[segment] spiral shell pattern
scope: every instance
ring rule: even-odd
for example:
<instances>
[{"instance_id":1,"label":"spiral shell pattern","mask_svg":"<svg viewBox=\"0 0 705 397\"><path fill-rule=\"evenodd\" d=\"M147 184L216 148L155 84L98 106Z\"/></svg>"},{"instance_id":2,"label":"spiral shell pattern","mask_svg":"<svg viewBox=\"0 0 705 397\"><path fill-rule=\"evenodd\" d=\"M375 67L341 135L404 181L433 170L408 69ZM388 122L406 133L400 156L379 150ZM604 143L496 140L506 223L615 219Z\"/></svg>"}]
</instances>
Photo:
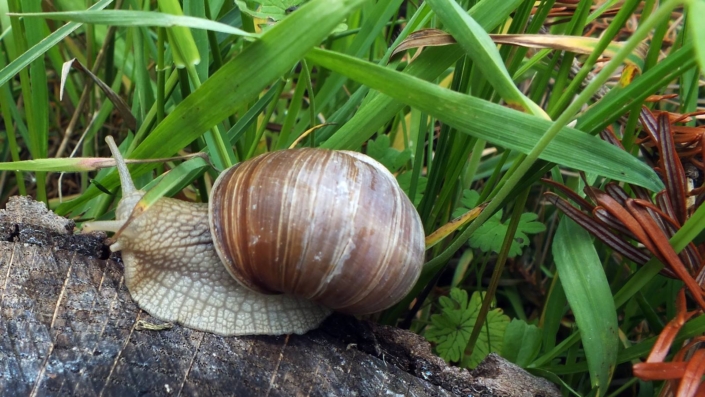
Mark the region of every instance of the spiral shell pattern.
<instances>
[{"instance_id":1,"label":"spiral shell pattern","mask_svg":"<svg viewBox=\"0 0 705 397\"><path fill-rule=\"evenodd\" d=\"M389 171L376 161L360 153L306 148L271 152L244 162L225 171L215 182L210 202L210 225L217 254L233 277L246 287L258 292L270 294L282 293L309 299L334 310L354 314L372 313L388 308L403 298L418 279L424 259L424 230L416 210Z\"/></svg>"}]
</instances>

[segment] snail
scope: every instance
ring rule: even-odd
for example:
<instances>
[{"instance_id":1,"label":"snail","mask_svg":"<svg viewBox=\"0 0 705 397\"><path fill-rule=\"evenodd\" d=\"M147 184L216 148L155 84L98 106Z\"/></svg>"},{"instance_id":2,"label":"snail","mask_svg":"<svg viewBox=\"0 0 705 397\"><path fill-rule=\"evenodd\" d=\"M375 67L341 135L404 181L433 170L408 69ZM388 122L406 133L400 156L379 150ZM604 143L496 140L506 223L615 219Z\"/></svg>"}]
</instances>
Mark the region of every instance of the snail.
<instances>
[{"instance_id":1,"label":"snail","mask_svg":"<svg viewBox=\"0 0 705 397\"><path fill-rule=\"evenodd\" d=\"M116 161L122 187L122 197L116 208L116 220L84 223L84 231L98 230L118 232L110 251L121 251L125 269L125 282L134 301L153 317L199 330L225 335L304 333L318 326L333 310L358 315L377 312L395 304L407 294L419 277L425 251L423 226L417 212L390 172L381 164L361 153L307 148L269 152L226 169L214 182L209 203L194 203L164 197L139 214L131 214L145 192L135 189L125 162L112 138L107 140Z\"/></svg>"}]
</instances>

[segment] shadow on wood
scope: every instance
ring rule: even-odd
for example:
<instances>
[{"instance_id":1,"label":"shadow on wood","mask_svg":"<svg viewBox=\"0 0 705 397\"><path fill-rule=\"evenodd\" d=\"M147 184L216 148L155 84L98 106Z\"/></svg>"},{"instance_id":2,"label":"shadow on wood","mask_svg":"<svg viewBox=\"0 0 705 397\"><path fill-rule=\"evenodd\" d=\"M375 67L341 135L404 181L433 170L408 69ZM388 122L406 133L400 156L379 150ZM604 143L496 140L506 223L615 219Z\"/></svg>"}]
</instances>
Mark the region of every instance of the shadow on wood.
<instances>
[{"instance_id":1,"label":"shadow on wood","mask_svg":"<svg viewBox=\"0 0 705 397\"><path fill-rule=\"evenodd\" d=\"M73 235L73 222L54 215L41 204L26 198L14 197L0 214L0 388L1 396L83 396L186 395L289 396L300 395L367 396L390 395L420 396L485 395L512 396L560 396L558 389L548 381L533 376L496 355L490 355L474 372L452 367L431 353L430 346L422 337L404 330L362 322L348 316L333 315L318 329L303 335L280 336L224 337L176 326L162 331L139 330L140 321L159 323L134 304L123 282L120 262L106 257L109 253L103 243L104 235Z\"/></svg>"}]
</instances>

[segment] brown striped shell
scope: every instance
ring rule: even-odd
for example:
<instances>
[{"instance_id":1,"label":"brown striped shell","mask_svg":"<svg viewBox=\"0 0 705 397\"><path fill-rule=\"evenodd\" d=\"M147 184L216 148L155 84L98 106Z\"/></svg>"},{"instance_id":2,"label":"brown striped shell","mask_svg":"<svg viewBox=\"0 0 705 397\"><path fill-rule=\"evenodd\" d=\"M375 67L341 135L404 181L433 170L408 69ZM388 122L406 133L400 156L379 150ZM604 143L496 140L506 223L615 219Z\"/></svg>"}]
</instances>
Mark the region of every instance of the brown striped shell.
<instances>
[{"instance_id":1,"label":"brown striped shell","mask_svg":"<svg viewBox=\"0 0 705 397\"><path fill-rule=\"evenodd\" d=\"M307 148L271 152L244 162L223 172L214 184L210 202L210 225L217 253L233 277L246 287L259 292L271 294L283 293L306 298L335 310L353 314L373 313L387 308L404 298L419 277L424 257L424 233L421 221L414 207L389 171L379 163L360 153Z\"/></svg>"}]
</instances>

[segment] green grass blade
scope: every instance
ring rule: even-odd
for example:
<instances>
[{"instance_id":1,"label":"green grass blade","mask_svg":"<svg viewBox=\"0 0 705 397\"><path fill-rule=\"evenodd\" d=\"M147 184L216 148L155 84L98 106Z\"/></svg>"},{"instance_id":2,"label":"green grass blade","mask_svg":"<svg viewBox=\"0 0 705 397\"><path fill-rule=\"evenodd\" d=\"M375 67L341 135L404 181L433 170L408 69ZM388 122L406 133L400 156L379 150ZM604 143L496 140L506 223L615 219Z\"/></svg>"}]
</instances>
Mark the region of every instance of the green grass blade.
<instances>
[{"instance_id":1,"label":"green grass blade","mask_svg":"<svg viewBox=\"0 0 705 397\"><path fill-rule=\"evenodd\" d=\"M560 223L553 243L553 254L565 293L576 320L581 336L593 387L597 388L596 396L605 395L615 366L619 341L617 333L618 327L616 311L608 282L589 233L565 216Z\"/></svg>"},{"instance_id":2,"label":"green grass blade","mask_svg":"<svg viewBox=\"0 0 705 397\"><path fill-rule=\"evenodd\" d=\"M705 0L691 0L688 2L688 12L687 16L688 26L692 39L696 44L695 51L699 65L701 70L705 70L705 26L702 22L702 16L705 15Z\"/></svg>"},{"instance_id":3,"label":"green grass blade","mask_svg":"<svg viewBox=\"0 0 705 397\"><path fill-rule=\"evenodd\" d=\"M620 364L637 359L647 357L657 340L657 336L653 336L621 351L617 356L617 363ZM674 346L680 346L685 340L705 334L705 316L700 315L693 318L687 322L678 333L672 344ZM543 369L559 374L568 374L582 372L588 369L585 362L580 362L570 365L559 365L540 367Z\"/></svg>"},{"instance_id":4,"label":"green grass blade","mask_svg":"<svg viewBox=\"0 0 705 397\"><path fill-rule=\"evenodd\" d=\"M375 16L364 21L359 32L345 52L351 55L358 57L364 56L371 44L384 28L388 19L398 11L401 0L392 0L385 2L377 2L377 4L367 4L373 10L369 13ZM316 97L317 106L320 108L332 102L334 98L346 81L345 76L331 75L325 81L317 92ZM303 113L294 130L293 134L297 137L306 129L311 122L307 113ZM287 144L291 142L282 142L282 144Z\"/></svg>"},{"instance_id":5,"label":"green grass blade","mask_svg":"<svg viewBox=\"0 0 705 397\"><path fill-rule=\"evenodd\" d=\"M176 194L190 184L194 179L202 174L210 165L204 158L196 157L180 164L172 169L167 173L161 175L144 188L147 192L138 203L136 207L145 209L151 206L162 197Z\"/></svg>"},{"instance_id":6,"label":"green grass blade","mask_svg":"<svg viewBox=\"0 0 705 397\"><path fill-rule=\"evenodd\" d=\"M409 105L416 107L466 133L503 147L528 154L551 125L550 121L512 110L496 104L448 90L425 81L354 58L314 48L307 57L310 61L344 75ZM629 154L597 138L565 126L540 155L542 159L580 170L596 173L612 179L636 184L658 192L664 185L651 168Z\"/></svg>"},{"instance_id":7,"label":"green grass blade","mask_svg":"<svg viewBox=\"0 0 705 397\"><path fill-rule=\"evenodd\" d=\"M436 14L443 22L446 27L490 83L509 106L537 116L549 119L548 115L536 104L527 97L517 88L507 70L495 44L482 27L454 0L428 0L429 3Z\"/></svg>"},{"instance_id":8,"label":"green grass blade","mask_svg":"<svg viewBox=\"0 0 705 397\"><path fill-rule=\"evenodd\" d=\"M110 10L96 11L89 11L52 12L42 13L32 13L10 14L27 18L42 18L63 21L68 21L92 24L100 24L116 26L147 26L170 27L183 27L200 29L247 37L257 37L257 34L252 33L218 22L206 19L189 16L147 11L117 10Z\"/></svg>"},{"instance_id":9,"label":"green grass blade","mask_svg":"<svg viewBox=\"0 0 705 397\"><path fill-rule=\"evenodd\" d=\"M349 0L332 3L325 0L313 0L265 32L258 41L252 43L236 57L227 63L177 106L130 155L131 158L149 158L169 156L184 147L197 138L207 130L227 117L236 109L242 106L260 93L267 85L286 72L313 47L321 42L337 25L347 15L366 0ZM91 186L80 198L56 208L58 212L65 213L96 196L101 192L96 188ZM112 172L101 184L109 189L118 185L117 172ZM154 165L138 165L131 170L133 176L137 177L151 169ZM309 26L309 29L297 29L296 26Z\"/></svg>"},{"instance_id":10,"label":"green grass blade","mask_svg":"<svg viewBox=\"0 0 705 397\"><path fill-rule=\"evenodd\" d=\"M168 28L167 32L174 62L178 68L200 64L201 58L196 43L189 27L176 25ZM158 2L160 9L170 16L183 17L184 15L178 0L159 0Z\"/></svg>"},{"instance_id":11,"label":"green grass blade","mask_svg":"<svg viewBox=\"0 0 705 397\"><path fill-rule=\"evenodd\" d=\"M403 103L388 96L372 93L365 98L364 103L351 119L341 127L326 141L321 146L326 148L355 150L375 134L378 129L380 128L404 107ZM447 47L434 47L425 49L417 59L404 69L404 73L413 76L426 80L435 79L445 71L462 56L462 52L456 45ZM510 0L499 3L489 2L480 2L470 9L469 14L487 31L494 29L500 24L518 7L522 0Z\"/></svg>"},{"instance_id":12,"label":"green grass blade","mask_svg":"<svg viewBox=\"0 0 705 397\"><path fill-rule=\"evenodd\" d=\"M0 162L0 170L5 171L12 171L49 172L79 172L94 171L102 168L114 166L114 161L108 158L92 157L77 157L75 158L48 158L33 160L28 160L9 162Z\"/></svg>"},{"instance_id":13,"label":"green grass blade","mask_svg":"<svg viewBox=\"0 0 705 397\"><path fill-rule=\"evenodd\" d=\"M661 88L669 84L677 77L697 64L694 52L694 46L692 42L688 42L681 48L671 54L645 73L637 78L626 87L613 89L603 98L578 118L577 128L592 132L598 132L613 122L631 108L634 103L641 102Z\"/></svg>"},{"instance_id":14,"label":"green grass blade","mask_svg":"<svg viewBox=\"0 0 705 397\"><path fill-rule=\"evenodd\" d=\"M355 150L371 137L387 122L405 106L401 101L397 101L389 96L373 93L374 97L361 106L354 116L326 141L322 143L321 147L342 150ZM463 55L457 46L427 48L414 62L405 69L404 74L426 80L434 79L442 73L455 61Z\"/></svg>"},{"instance_id":15,"label":"green grass blade","mask_svg":"<svg viewBox=\"0 0 705 397\"><path fill-rule=\"evenodd\" d=\"M34 46L30 48L11 62L4 68L0 72L0 85L4 84L21 70L34 60L41 56L82 25L76 22L70 22L55 31ZM108 6L113 0L101 0L90 8L92 10L100 10Z\"/></svg>"}]
</instances>

